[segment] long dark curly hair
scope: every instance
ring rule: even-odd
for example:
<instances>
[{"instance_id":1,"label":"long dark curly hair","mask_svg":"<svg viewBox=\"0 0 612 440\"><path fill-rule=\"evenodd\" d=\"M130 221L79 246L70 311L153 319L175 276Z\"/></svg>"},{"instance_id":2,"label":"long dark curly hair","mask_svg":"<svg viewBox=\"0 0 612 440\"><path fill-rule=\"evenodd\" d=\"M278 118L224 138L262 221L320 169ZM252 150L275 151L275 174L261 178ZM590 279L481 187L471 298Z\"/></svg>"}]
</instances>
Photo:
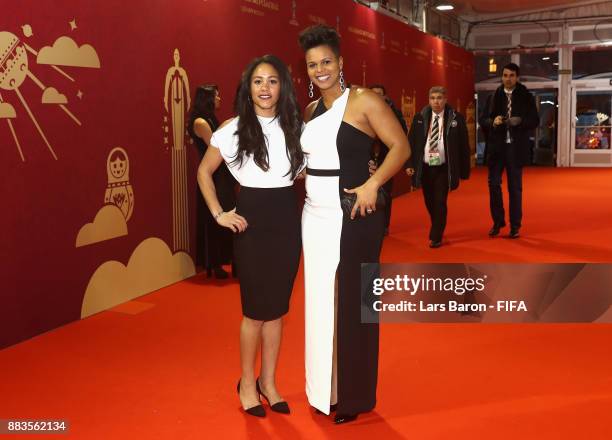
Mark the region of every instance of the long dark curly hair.
<instances>
[{"instance_id":1,"label":"long dark curly hair","mask_svg":"<svg viewBox=\"0 0 612 440\"><path fill-rule=\"evenodd\" d=\"M280 87L280 94L277 106L277 112L276 116L284 133L287 156L290 162L290 168L286 175L290 174L292 179L295 179L304 161L304 154L301 147L300 138L303 119L297 101L290 72L285 64L277 57L273 55L265 55L253 60L243 72L234 103L234 109L239 118L237 131L238 139L238 150L232 164L242 165L245 157L253 156L254 162L264 171L269 170L269 157L266 139L259 121L256 115L251 96L251 79L254 71L261 64L269 64L275 68L279 75Z\"/></svg>"}]
</instances>

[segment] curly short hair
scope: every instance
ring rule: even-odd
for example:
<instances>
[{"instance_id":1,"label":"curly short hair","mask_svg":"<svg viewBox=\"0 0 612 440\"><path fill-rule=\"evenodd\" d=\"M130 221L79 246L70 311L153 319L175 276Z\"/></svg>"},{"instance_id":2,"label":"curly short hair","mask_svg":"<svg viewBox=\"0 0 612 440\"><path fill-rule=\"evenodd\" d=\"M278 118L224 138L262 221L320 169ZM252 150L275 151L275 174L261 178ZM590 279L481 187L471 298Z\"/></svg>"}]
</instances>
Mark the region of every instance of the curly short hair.
<instances>
[{"instance_id":1,"label":"curly short hair","mask_svg":"<svg viewBox=\"0 0 612 440\"><path fill-rule=\"evenodd\" d=\"M299 43L303 51L305 52L312 48L324 45L329 46L337 57L340 55L340 37L335 29L327 25L317 24L319 25L314 25L307 28L302 31L299 36Z\"/></svg>"}]
</instances>

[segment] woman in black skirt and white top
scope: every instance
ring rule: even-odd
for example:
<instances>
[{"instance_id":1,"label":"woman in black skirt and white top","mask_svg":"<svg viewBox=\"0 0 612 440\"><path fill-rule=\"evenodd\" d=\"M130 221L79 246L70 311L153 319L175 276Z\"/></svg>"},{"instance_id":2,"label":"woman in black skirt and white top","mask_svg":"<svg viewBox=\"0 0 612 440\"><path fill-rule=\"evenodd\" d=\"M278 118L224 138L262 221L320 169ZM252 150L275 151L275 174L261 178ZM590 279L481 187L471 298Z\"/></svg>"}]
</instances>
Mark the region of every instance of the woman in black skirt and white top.
<instances>
[{"instance_id":1,"label":"woman in black skirt and white top","mask_svg":"<svg viewBox=\"0 0 612 440\"><path fill-rule=\"evenodd\" d=\"M288 312L290 295L298 268L301 250L299 213L293 182L304 167L304 158L299 141L302 121L289 71L282 61L270 54L252 61L244 71L235 101L237 117L225 122L213 135L208 149L198 170L198 181L209 209L218 223L234 231L234 257L238 266L243 317L240 330L240 344L242 375L238 385L238 393L243 407L248 414L262 417L266 414L260 400L260 394L264 396L274 411L289 414L289 408L276 389L275 372L281 339L282 323L281 317ZM228 212L223 210L218 200L212 175L224 160L241 187L236 208ZM254 365L261 339L261 376L256 379Z\"/></svg>"}]
</instances>

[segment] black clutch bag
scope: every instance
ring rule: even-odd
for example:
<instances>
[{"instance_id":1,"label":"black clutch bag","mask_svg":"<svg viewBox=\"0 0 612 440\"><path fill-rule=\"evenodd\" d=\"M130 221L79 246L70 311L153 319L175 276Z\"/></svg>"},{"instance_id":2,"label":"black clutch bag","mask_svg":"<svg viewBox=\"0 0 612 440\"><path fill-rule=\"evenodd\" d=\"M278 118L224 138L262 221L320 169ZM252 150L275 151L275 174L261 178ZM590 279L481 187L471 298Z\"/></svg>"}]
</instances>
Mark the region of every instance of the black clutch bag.
<instances>
[{"instance_id":1,"label":"black clutch bag","mask_svg":"<svg viewBox=\"0 0 612 440\"><path fill-rule=\"evenodd\" d=\"M357 195L353 193L342 193L340 200L341 207L345 218L350 218L351 213L356 202ZM377 195L376 204L376 209L383 209L387 206L389 194L387 192L383 187L379 187Z\"/></svg>"}]
</instances>

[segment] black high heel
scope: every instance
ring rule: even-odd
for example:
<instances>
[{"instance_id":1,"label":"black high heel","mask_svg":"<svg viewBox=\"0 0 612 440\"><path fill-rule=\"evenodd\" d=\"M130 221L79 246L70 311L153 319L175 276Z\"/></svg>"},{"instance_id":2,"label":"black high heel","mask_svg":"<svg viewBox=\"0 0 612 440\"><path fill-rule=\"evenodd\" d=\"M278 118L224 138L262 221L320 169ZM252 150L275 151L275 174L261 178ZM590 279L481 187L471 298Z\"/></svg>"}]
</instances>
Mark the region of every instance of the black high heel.
<instances>
[{"instance_id":1,"label":"black high heel","mask_svg":"<svg viewBox=\"0 0 612 440\"><path fill-rule=\"evenodd\" d=\"M260 402L260 404L250 408L246 409L245 410L246 413L253 416L258 417L265 417L266 413L264 408L262 404ZM240 394L240 386L241 380L238 381L237 390L239 396ZM256 388L259 388L258 384Z\"/></svg>"},{"instance_id":2,"label":"black high heel","mask_svg":"<svg viewBox=\"0 0 612 440\"><path fill-rule=\"evenodd\" d=\"M341 424L351 422L357 419L358 415L359 414L337 414L334 419L334 423L337 424Z\"/></svg>"},{"instance_id":3,"label":"black high heel","mask_svg":"<svg viewBox=\"0 0 612 440\"><path fill-rule=\"evenodd\" d=\"M287 403L288 402L282 401L278 402L273 405L270 404L270 400L268 398L262 391L259 384L259 377L256 382L256 386L257 392L265 398L273 411L284 414L290 414L290 409Z\"/></svg>"}]
</instances>

